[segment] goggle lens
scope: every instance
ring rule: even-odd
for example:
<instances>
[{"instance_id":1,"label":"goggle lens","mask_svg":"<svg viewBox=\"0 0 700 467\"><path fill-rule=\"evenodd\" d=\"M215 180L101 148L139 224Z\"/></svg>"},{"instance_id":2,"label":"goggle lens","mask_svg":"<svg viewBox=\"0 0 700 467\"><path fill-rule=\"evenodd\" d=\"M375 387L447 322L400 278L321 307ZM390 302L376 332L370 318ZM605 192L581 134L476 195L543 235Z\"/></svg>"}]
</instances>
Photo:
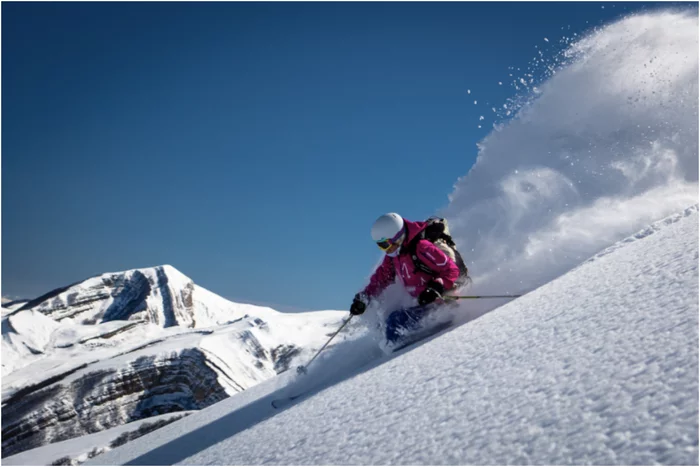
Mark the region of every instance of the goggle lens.
<instances>
[{"instance_id":1,"label":"goggle lens","mask_svg":"<svg viewBox=\"0 0 700 467\"><path fill-rule=\"evenodd\" d=\"M403 241L405 232L402 230L395 235L392 239L383 239L377 242L378 247L383 251L387 252L389 250L395 247L398 247Z\"/></svg>"},{"instance_id":2,"label":"goggle lens","mask_svg":"<svg viewBox=\"0 0 700 467\"><path fill-rule=\"evenodd\" d=\"M392 244L389 240L385 240L383 241L377 242L378 247L384 251L388 249L392 246Z\"/></svg>"}]
</instances>

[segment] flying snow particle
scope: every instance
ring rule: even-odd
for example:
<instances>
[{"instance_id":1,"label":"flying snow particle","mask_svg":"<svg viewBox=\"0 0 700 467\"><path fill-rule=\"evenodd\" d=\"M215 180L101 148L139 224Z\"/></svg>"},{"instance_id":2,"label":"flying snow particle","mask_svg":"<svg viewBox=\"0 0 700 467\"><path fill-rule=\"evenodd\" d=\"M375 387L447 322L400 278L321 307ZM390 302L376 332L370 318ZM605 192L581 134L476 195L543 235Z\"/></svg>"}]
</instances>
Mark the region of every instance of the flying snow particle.
<instances>
[{"instance_id":1,"label":"flying snow particle","mask_svg":"<svg viewBox=\"0 0 700 467\"><path fill-rule=\"evenodd\" d=\"M549 40L546 36L544 39L545 42L549 42Z\"/></svg>"},{"instance_id":2,"label":"flying snow particle","mask_svg":"<svg viewBox=\"0 0 700 467\"><path fill-rule=\"evenodd\" d=\"M471 94L471 90L469 88L467 91L468 94Z\"/></svg>"},{"instance_id":3,"label":"flying snow particle","mask_svg":"<svg viewBox=\"0 0 700 467\"><path fill-rule=\"evenodd\" d=\"M500 80L498 83L499 86L503 84L502 83Z\"/></svg>"},{"instance_id":4,"label":"flying snow particle","mask_svg":"<svg viewBox=\"0 0 700 467\"><path fill-rule=\"evenodd\" d=\"M475 100L474 103L474 105L477 105L477 100Z\"/></svg>"},{"instance_id":5,"label":"flying snow particle","mask_svg":"<svg viewBox=\"0 0 700 467\"><path fill-rule=\"evenodd\" d=\"M480 116L479 119L481 121L482 121L486 118L484 116Z\"/></svg>"}]
</instances>

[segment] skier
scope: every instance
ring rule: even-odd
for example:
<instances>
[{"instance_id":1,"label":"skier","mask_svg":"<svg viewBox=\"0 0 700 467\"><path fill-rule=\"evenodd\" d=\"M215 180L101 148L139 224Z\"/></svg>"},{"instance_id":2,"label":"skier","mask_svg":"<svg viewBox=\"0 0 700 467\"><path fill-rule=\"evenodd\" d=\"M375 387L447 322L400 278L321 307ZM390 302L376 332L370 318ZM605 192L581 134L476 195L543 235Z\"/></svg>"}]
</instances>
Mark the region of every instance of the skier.
<instances>
[{"instance_id":1,"label":"skier","mask_svg":"<svg viewBox=\"0 0 700 467\"><path fill-rule=\"evenodd\" d=\"M402 330L417 328L420 321L435 308L432 304L436 301L440 302L443 294L454 287L461 274L457 263L431 241L421 238L421 234L428 226L428 222L412 222L395 213L388 213L379 217L372 226L371 233L373 239L385 254L384 260L373 274L368 285L354 297L350 310L351 315L361 315L371 302L379 296L399 276L407 292L418 299L418 307L395 311L387 318L386 337L389 343L394 343L402 336Z\"/></svg>"}]
</instances>

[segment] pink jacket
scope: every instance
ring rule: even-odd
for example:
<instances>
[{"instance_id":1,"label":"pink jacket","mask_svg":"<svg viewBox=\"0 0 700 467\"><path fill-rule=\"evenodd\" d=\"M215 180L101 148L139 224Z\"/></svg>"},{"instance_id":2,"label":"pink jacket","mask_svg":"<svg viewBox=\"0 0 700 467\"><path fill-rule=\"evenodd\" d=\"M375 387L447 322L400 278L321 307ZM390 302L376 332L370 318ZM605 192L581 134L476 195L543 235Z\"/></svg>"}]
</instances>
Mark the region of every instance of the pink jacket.
<instances>
[{"instance_id":1,"label":"pink jacket","mask_svg":"<svg viewBox=\"0 0 700 467\"><path fill-rule=\"evenodd\" d=\"M408 233L399 254L395 257L385 256L384 260L371 277L369 285L362 292L369 297L376 297L382 293L384 289L394 282L397 271L407 291L414 297L419 296L425 289L426 284L431 281L441 282L446 290L450 289L459 276L459 268L451 259L436 246L428 240L419 240L416 246L416 254L420 261L437 274L434 277L425 272L416 269L410 254L407 253L404 247L420 233L425 227L427 223L404 220Z\"/></svg>"}]
</instances>

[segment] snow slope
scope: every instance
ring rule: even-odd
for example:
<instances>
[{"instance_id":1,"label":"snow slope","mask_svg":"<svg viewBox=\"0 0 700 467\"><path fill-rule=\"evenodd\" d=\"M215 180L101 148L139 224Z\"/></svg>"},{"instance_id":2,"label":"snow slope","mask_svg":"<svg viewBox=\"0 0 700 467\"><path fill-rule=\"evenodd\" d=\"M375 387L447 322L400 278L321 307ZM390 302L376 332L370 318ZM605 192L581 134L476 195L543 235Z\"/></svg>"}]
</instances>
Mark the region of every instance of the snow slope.
<instances>
[{"instance_id":1,"label":"snow slope","mask_svg":"<svg viewBox=\"0 0 700 467\"><path fill-rule=\"evenodd\" d=\"M698 463L698 209L696 205L608 248L565 275L492 312L392 358L381 358L357 370L349 361L345 380L297 401L286 410L274 411L268 403L290 389L275 390L272 380L92 460L91 464L273 465L421 465L596 464L613 465L654 464L689 465ZM348 354L340 348L331 356L336 368L342 365Z\"/></svg>"},{"instance_id":2,"label":"snow slope","mask_svg":"<svg viewBox=\"0 0 700 467\"><path fill-rule=\"evenodd\" d=\"M2 316L16 310L20 308L27 303L28 300L14 300L7 298L3 297L2 300L1 314Z\"/></svg>"}]
</instances>

